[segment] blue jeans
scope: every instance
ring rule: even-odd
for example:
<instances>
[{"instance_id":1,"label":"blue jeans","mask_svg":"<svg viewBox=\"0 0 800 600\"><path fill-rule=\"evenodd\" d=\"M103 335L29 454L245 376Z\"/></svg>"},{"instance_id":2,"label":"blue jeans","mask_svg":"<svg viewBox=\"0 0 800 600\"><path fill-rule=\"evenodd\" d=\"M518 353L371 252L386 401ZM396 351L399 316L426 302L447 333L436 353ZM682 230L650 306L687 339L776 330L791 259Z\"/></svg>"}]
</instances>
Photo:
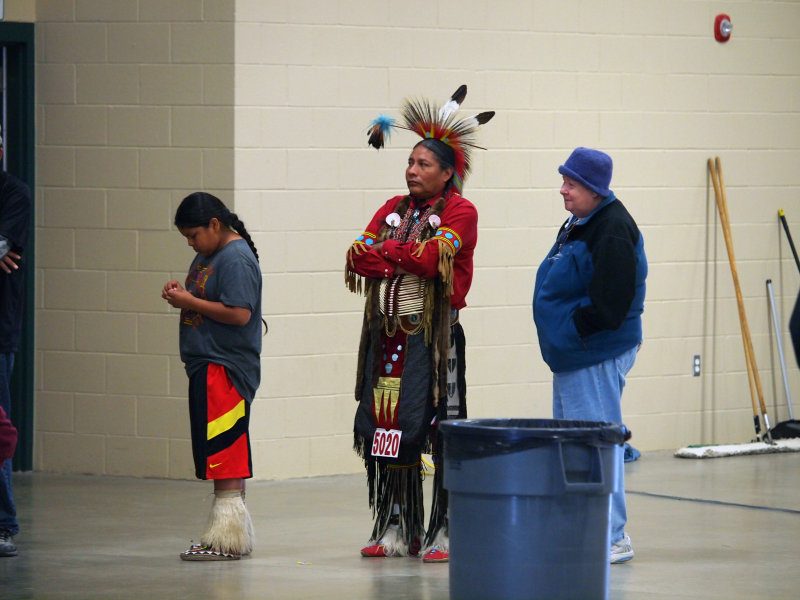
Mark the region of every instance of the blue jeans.
<instances>
[{"instance_id":1,"label":"blue jeans","mask_svg":"<svg viewBox=\"0 0 800 600\"><path fill-rule=\"evenodd\" d=\"M14 502L12 486L12 461L8 458L0 471L0 531L5 531L15 536L18 532L19 528L16 518L16 510ZM0 405L11 419L10 379L14 363L14 353L0 353Z\"/></svg>"},{"instance_id":2,"label":"blue jeans","mask_svg":"<svg viewBox=\"0 0 800 600\"><path fill-rule=\"evenodd\" d=\"M621 403L622 392L625 385L625 377L634 364L638 348L637 346L616 357L590 367L563 373L555 373L553 379L553 415L556 419L600 421L622 424ZM614 483L614 491L611 496L610 517L610 539L612 543L620 541L624 536L624 529L627 519L624 485L624 451L622 446L616 446L614 450L617 463L617 476Z\"/></svg>"}]
</instances>

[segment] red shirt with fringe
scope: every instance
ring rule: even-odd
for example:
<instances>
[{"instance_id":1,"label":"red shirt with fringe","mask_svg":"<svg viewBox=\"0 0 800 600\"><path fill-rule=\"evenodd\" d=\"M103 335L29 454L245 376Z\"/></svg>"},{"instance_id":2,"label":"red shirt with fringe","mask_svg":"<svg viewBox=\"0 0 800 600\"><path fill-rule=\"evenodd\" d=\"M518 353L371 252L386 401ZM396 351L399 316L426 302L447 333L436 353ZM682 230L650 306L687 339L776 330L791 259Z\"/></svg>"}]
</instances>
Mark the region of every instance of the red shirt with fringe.
<instances>
[{"instance_id":1,"label":"red shirt with fringe","mask_svg":"<svg viewBox=\"0 0 800 600\"><path fill-rule=\"evenodd\" d=\"M425 279L433 279L438 275L439 255L438 244L447 244L454 254L453 273L453 291L451 297L451 308L460 309L466 306L465 299L471 285L473 274L473 255L477 240L478 214L474 204L454 191L450 191L447 196L444 208L439 216L440 220L435 236L429 240L439 242L421 244L416 241L401 242L391 239L385 240L379 252L371 251L350 254L350 269L359 275L370 278L389 278L395 275L397 267ZM362 235L354 242L368 247L374 244L378 233L389 215L395 212L396 207L405 196L395 196L386 202L375 214ZM413 200L411 205L423 211L434 202L420 203Z\"/></svg>"}]
</instances>

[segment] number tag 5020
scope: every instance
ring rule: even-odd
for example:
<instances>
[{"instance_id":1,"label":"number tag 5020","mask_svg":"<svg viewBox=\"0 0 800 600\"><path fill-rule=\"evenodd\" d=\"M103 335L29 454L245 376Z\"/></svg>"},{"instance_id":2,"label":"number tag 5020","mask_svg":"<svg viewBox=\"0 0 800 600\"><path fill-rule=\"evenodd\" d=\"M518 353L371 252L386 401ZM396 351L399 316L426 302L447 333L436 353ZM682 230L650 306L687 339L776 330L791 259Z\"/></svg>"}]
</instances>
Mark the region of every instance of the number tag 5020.
<instances>
[{"instance_id":1,"label":"number tag 5020","mask_svg":"<svg viewBox=\"0 0 800 600\"><path fill-rule=\"evenodd\" d=\"M374 433L371 456L393 458L397 458L399 454L400 441L402 432L398 430L388 430L377 428Z\"/></svg>"}]
</instances>

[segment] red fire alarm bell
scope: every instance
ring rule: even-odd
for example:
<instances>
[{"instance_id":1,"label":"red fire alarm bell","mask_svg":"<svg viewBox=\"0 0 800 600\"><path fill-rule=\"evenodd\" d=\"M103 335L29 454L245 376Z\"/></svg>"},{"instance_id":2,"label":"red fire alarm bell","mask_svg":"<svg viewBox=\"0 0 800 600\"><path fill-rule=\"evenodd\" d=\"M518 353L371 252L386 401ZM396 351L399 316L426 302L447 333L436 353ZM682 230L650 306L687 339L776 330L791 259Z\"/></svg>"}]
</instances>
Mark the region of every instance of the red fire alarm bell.
<instances>
[{"instance_id":1,"label":"red fire alarm bell","mask_svg":"<svg viewBox=\"0 0 800 600\"><path fill-rule=\"evenodd\" d=\"M726 14L720 14L716 16L714 26L714 33L716 41L722 43L727 42L730 38L733 26L729 16Z\"/></svg>"}]
</instances>

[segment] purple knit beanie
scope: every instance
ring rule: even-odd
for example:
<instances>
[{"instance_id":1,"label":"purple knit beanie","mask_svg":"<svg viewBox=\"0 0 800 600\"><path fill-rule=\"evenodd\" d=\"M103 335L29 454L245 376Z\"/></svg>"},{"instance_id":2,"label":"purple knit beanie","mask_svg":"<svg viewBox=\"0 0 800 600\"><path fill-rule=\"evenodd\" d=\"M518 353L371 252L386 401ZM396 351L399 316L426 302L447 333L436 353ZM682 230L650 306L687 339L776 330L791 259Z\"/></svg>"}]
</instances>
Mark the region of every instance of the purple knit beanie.
<instances>
[{"instance_id":1,"label":"purple knit beanie","mask_svg":"<svg viewBox=\"0 0 800 600\"><path fill-rule=\"evenodd\" d=\"M606 197L611 193L609 186L611 181L613 164L610 156L601 151L583 147L579 147L574 150L565 163L558 168L559 173L580 183L602 197Z\"/></svg>"}]
</instances>

